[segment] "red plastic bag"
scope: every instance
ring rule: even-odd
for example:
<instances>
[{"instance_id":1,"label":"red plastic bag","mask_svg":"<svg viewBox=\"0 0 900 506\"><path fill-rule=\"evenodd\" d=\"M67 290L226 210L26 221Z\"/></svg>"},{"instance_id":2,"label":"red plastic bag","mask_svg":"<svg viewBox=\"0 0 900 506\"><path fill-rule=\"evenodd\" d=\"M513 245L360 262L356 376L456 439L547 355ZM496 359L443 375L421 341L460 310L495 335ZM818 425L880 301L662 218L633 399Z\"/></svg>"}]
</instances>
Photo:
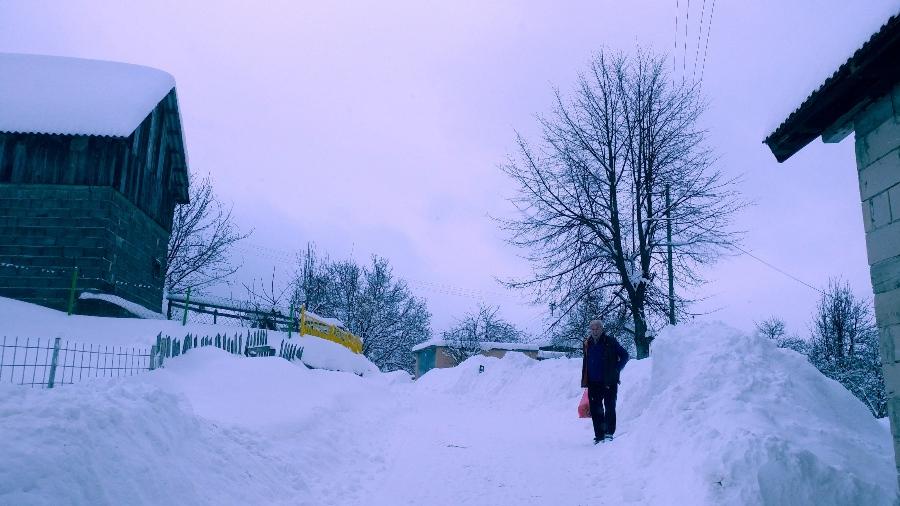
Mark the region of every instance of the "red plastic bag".
<instances>
[{"instance_id":1,"label":"red plastic bag","mask_svg":"<svg viewBox=\"0 0 900 506\"><path fill-rule=\"evenodd\" d=\"M578 414L579 418L591 418L588 392L585 388L583 395L578 405Z\"/></svg>"}]
</instances>

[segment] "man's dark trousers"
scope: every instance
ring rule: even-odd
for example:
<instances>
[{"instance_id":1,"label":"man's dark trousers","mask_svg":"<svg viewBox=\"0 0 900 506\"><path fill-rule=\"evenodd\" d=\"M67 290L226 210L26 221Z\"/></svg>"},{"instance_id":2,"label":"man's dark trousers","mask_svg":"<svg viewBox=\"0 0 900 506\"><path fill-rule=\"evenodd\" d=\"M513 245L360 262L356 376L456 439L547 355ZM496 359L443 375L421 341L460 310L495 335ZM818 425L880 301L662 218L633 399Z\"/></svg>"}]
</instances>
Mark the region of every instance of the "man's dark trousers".
<instances>
[{"instance_id":1,"label":"man's dark trousers","mask_svg":"<svg viewBox=\"0 0 900 506\"><path fill-rule=\"evenodd\" d=\"M616 413L615 408L618 384L608 385L598 382L588 382L588 395L591 415L595 434L595 438L602 438L606 435L610 435L614 434L616 426Z\"/></svg>"}]
</instances>

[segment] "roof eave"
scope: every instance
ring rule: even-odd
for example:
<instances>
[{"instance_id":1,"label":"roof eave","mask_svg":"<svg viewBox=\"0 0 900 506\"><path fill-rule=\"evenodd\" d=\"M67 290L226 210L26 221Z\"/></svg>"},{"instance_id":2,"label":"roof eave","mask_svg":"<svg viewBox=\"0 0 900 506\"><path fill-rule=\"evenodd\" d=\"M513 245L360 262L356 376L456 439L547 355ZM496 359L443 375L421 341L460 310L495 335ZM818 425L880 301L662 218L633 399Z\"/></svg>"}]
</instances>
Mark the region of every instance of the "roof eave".
<instances>
[{"instance_id":1,"label":"roof eave","mask_svg":"<svg viewBox=\"0 0 900 506\"><path fill-rule=\"evenodd\" d=\"M900 67L895 63L900 57L900 16L895 15L841 66L816 90L773 132L763 141L770 149L778 162L783 162L818 137L838 123L847 122L849 116L879 97L890 91L891 86L900 80Z\"/></svg>"}]
</instances>

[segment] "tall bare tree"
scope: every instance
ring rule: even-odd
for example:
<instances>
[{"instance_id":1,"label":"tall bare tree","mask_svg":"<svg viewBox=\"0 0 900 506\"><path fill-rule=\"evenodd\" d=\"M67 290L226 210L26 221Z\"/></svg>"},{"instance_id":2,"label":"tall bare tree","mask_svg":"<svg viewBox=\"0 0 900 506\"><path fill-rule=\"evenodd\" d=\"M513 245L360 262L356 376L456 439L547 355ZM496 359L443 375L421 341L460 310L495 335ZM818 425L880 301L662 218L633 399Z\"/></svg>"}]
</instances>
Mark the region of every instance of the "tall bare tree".
<instances>
[{"instance_id":1,"label":"tall bare tree","mask_svg":"<svg viewBox=\"0 0 900 506\"><path fill-rule=\"evenodd\" d=\"M168 247L165 282L166 289L170 293L184 292L188 289L199 290L215 284L227 278L236 272L239 266L234 265L229 257L230 248L251 234L241 232L233 221L230 207L226 209L216 196L209 175L200 179L191 174L189 186L190 190L189 203L178 205L175 209L172 230Z\"/></svg>"},{"instance_id":2,"label":"tall bare tree","mask_svg":"<svg viewBox=\"0 0 900 506\"><path fill-rule=\"evenodd\" d=\"M513 199L516 216L500 220L512 244L525 250L536 274L528 278L509 281L511 287L531 290L538 302L554 301L560 312L553 325L588 296L599 297L601 291L608 289L610 296L602 314L625 312L631 317L638 359L648 356L654 327L664 324L668 311L668 291L666 271L667 217L671 216L675 278L680 288L702 283L697 267L712 262L738 239L737 233L729 231L731 217L742 205L730 181L715 167L713 154L705 145L706 132L697 124L704 107L696 88L673 85L666 75L663 58L639 51L633 56L601 52L594 57L588 72L580 76L575 94L569 101L556 91L556 108L550 116L540 118L543 134L539 147L533 147L518 134L518 154L501 167L519 187ZM676 310L683 315L691 301L680 295L676 300ZM666 188L670 188L670 205L666 206Z\"/></svg>"},{"instance_id":3,"label":"tall bare tree","mask_svg":"<svg viewBox=\"0 0 900 506\"><path fill-rule=\"evenodd\" d=\"M570 348L572 356L580 356L582 352L582 345L589 332L589 325L592 320L598 319L604 322L605 331L623 345L632 357L635 351L629 316L620 305L618 313L602 310L607 304L604 296L597 297L591 294L585 297L563 317L551 331L551 342L555 345Z\"/></svg>"}]
</instances>

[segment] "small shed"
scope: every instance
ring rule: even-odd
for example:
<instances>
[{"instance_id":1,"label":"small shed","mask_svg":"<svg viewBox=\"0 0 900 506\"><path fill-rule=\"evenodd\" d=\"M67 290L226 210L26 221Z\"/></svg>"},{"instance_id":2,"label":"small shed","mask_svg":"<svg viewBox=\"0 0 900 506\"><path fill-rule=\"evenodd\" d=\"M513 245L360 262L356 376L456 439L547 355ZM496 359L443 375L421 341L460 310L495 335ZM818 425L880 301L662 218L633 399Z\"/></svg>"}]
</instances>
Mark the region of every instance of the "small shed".
<instances>
[{"instance_id":1,"label":"small shed","mask_svg":"<svg viewBox=\"0 0 900 506\"><path fill-rule=\"evenodd\" d=\"M842 65L789 116L765 141L779 162L783 162L820 135L825 143L838 142L854 131L862 216L881 344L881 355L888 398L888 409L896 457L900 457L900 325L900 63L900 16L894 16Z\"/></svg>"},{"instance_id":2,"label":"small shed","mask_svg":"<svg viewBox=\"0 0 900 506\"><path fill-rule=\"evenodd\" d=\"M436 368L447 368L454 367L459 364L450 352L451 345L447 341L439 339L435 339L419 344L412 348L415 358L415 377L418 378L430 370ZM560 353L548 345L516 343L482 342L480 355L498 358L504 357L507 352L520 352L533 359L540 360L565 356L565 353Z\"/></svg>"},{"instance_id":3,"label":"small shed","mask_svg":"<svg viewBox=\"0 0 900 506\"><path fill-rule=\"evenodd\" d=\"M137 65L63 57L0 53L0 295L66 310L74 281L77 292L109 295L79 301L75 310L81 313L125 316L129 311L108 301L123 299L159 313L161 307L167 248L176 204L188 202L187 160L174 78L166 72Z\"/></svg>"}]
</instances>

